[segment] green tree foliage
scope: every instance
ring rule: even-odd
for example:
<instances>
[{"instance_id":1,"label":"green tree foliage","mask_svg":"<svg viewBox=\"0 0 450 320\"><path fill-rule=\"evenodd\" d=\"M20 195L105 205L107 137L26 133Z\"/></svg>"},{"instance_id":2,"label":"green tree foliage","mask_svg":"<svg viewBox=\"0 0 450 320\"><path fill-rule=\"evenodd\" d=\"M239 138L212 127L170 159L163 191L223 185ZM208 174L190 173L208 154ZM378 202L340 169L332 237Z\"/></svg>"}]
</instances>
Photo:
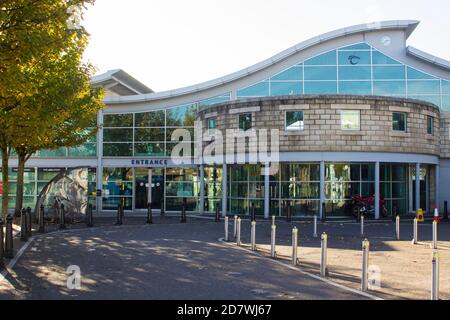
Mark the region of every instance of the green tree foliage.
<instances>
[{"instance_id":1,"label":"green tree foliage","mask_svg":"<svg viewBox=\"0 0 450 320\"><path fill-rule=\"evenodd\" d=\"M74 6L82 7L88 4L93 4L93 0L68 1L64 0L4 0L0 6L0 150L2 154L3 193L2 212L6 216L8 205L8 162L11 149L15 149L19 159L17 193L18 211L21 207L23 192L23 171L25 163L32 154L41 149L53 149L65 146L75 146L84 142L96 132L95 118L97 111L101 108L102 90L91 87L90 78L93 74L93 67L80 61L87 44L88 36L87 32L73 20Z\"/></svg>"}]
</instances>

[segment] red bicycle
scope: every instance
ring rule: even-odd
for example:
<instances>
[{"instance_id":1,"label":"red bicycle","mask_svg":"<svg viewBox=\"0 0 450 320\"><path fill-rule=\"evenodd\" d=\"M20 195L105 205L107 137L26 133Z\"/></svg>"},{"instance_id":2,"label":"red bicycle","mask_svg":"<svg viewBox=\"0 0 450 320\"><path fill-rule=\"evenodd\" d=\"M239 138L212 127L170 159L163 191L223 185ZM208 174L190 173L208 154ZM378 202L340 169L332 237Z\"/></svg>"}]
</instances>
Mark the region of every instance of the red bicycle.
<instances>
[{"instance_id":1,"label":"red bicycle","mask_svg":"<svg viewBox=\"0 0 450 320\"><path fill-rule=\"evenodd\" d=\"M365 198L359 195L352 196L352 204L351 202L352 209L351 211L354 217L357 218L364 216L366 217L370 215L373 216L375 215L375 195L368 196L370 197ZM380 213L383 218L388 217L388 211L385 205L385 200L380 198L379 204L380 206Z\"/></svg>"}]
</instances>

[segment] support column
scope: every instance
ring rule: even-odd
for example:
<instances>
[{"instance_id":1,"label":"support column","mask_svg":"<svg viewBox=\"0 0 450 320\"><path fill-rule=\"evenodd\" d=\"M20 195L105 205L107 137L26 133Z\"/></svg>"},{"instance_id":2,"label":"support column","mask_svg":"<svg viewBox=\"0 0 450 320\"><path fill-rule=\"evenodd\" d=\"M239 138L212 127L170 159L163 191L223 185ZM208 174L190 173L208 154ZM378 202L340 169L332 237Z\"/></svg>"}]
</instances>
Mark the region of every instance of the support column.
<instances>
[{"instance_id":1,"label":"support column","mask_svg":"<svg viewBox=\"0 0 450 320\"><path fill-rule=\"evenodd\" d=\"M264 217L269 220L270 214L270 163L266 163L265 165L264 172Z\"/></svg>"},{"instance_id":2,"label":"support column","mask_svg":"<svg viewBox=\"0 0 450 320\"><path fill-rule=\"evenodd\" d=\"M147 192L148 190L147 197L147 204L150 203L152 203L152 171L153 171L152 169L148 169L148 187Z\"/></svg>"},{"instance_id":3,"label":"support column","mask_svg":"<svg viewBox=\"0 0 450 320\"><path fill-rule=\"evenodd\" d=\"M202 165L201 164L199 168L200 172L200 176L199 174L200 180L200 193L199 206L199 210L200 214L202 214L204 213L205 203L205 185L204 166Z\"/></svg>"},{"instance_id":4,"label":"support column","mask_svg":"<svg viewBox=\"0 0 450 320\"><path fill-rule=\"evenodd\" d=\"M375 219L380 219L380 162L376 162L375 165L375 207Z\"/></svg>"},{"instance_id":5,"label":"support column","mask_svg":"<svg viewBox=\"0 0 450 320\"><path fill-rule=\"evenodd\" d=\"M420 163L416 163L415 176L415 202L416 212L417 214L419 207L420 209Z\"/></svg>"},{"instance_id":6,"label":"support column","mask_svg":"<svg viewBox=\"0 0 450 320\"><path fill-rule=\"evenodd\" d=\"M322 161L320 163L320 196L319 215L321 220L323 216L324 215L323 208L323 204L325 201L325 163L326 162Z\"/></svg>"},{"instance_id":7,"label":"support column","mask_svg":"<svg viewBox=\"0 0 450 320\"><path fill-rule=\"evenodd\" d=\"M440 199L440 166L438 163L435 167L435 204L440 212L441 212ZM434 209L434 208L435 207L431 208Z\"/></svg>"},{"instance_id":8,"label":"support column","mask_svg":"<svg viewBox=\"0 0 450 320\"><path fill-rule=\"evenodd\" d=\"M227 203L228 199L227 192L227 184L228 186L227 179L227 165L225 162L222 166L222 215L224 218L227 214Z\"/></svg>"},{"instance_id":9,"label":"support column","mask_svg":"<svg viewBox=\"0 0 450 320\"><path fill-rule=\"evenodd\" d=\"M96 190L102 190L103 180L103 165L102 161L103 155L103 112L104 111L100 110L97 116L97 120L99 129L97 135L97 161L96 180L97 184L96 186ZM102 206L102 196L96 194L96 207L97 215L100 211Z\"/></svg>"}]
</instances>

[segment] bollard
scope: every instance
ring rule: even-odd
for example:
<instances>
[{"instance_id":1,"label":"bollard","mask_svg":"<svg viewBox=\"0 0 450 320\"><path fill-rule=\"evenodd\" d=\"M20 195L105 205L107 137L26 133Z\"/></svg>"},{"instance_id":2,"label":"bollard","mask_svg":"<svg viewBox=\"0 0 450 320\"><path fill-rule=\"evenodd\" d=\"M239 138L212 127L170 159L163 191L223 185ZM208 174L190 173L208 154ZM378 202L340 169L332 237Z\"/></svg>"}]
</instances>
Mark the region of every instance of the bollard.
<instances>
[{"instance_id":1,"label":"bollard","mask_svg":"<svg viewBox=\"0 0 450 320\"><path fill-rule=\"evenodd\" d=\"M432 266L432 275L431 296L431 300L439 300L439 255L437 251L433 251Z\"/></svg>"},{"instance_id":2,"label":"bollard","mask_svg":"<svg viewBox=\"0 0 450 320\"><path fill-rule=\"evenodd\" d=\"M241 244L241 218L238 218L237 221L237 230L236 239L236 243L239 247Z\"/></svg>"},{"instance_id":3,"label":"bollard","mask_svg":"<svg viewBox=\"0 0 450 320\"><path fill-rule=\"evenodd\" d=\"M272 217L272 225L275 225L276 218L274 214Z\"/></svg>"},{"instance_id":4,"label":"bollard","mask_svg":"<svg viewBox=\"0 0 450 320\"><path fill-rule=\"evenodd\" d=\"M326 220L326 209L325 202L323 202L322 205L322 222L324 223Z\"/></svg>"},{"instance_id":5,"label":"bollard","mask_svg":"<svg viewBox=\"0 0 450 320\"><path fill-rule=\"evenodd\" d=\"M396 236L397 240L400 240L400 216L397 215L396 220Z\"/></svg>"},{"instance_id":6,"label":"bollard","mask_svg":"<svg viewBox=\"0 0 450 320\"><path fill-rule=\"evenodd\" d=\"M219 206L217 203L215 213L215 222L220 222L220 213Z\"/></svg>"},{"instance_id":7,"label":"bollard","mask_svg":"<svg viewBox=\"0 0 450 320\"><path fill-rule=\"evenodd\" d=\"M45 219L44 205L43 204L40 206L39 215L39 227L38 232L41 233L45 233L45 223L44 219Z\"/></svg>"},{"instance_id":8,"label":"bollard","mask_svg":"<svg viewBox=\"0 0 450 320\"><path fill-rule=\"evenodd\" d=\"M328 271L327 268L327 234L324 232L321 237L321 260L320 273L322 277L325 277L326 276Z\"/></svg>"},{"instance_id":9,"label":"bollard","mask_svg":"<svg viewBox=\"0 0 450 320\"><path fill-rule=\"evenodd\" d=\"M393 207L392 216L392 221L395 222L397 215L397 207L395 206Z\"/></svg>"},{"instance_id":10,"label":"bollard","mask_svg":"<svg viewBox=\"0 0 450 320\"><path fill-rule=\"evenodd\" d=\"M149 224L153 224L152 208L152 204L149 202L147 206L147 222L145 223Z\"/></svg>"},{"instance_id":11,"label":"bollard","mask_svg":"<svg viewBox=\"0 0 450 320\"><path fill-rule=\"evenodd\" d=\"M251 221L256 221L255 207L255 203L253 202L252 201L251 210Z\"/></svg>"},{"instance_id":12,"label":"bollard","mask_svg":"<svg viewBox=\"0 0 450 320\"><path fill-rule=\"evenodd\" d=\"M366 239L365 239L362 244L362 250L363 256L362 269L361 290L363 291L367 291L368 289L368 272L369 260L370 242Z\"/></svg>"},{"instance_id":13,"label":"bollard","mask_svg":"<svg viewBox=\"0 0 450 320\"><path fill-rule=\"evenodd\" d=\"M292 220L291 204L289 200L287 203L287 213L286 220L287 222L291 222Z\"/></svg>"},{"instance_id":14,"label":"bollard","mask_svg":"<svg viewBox=\"0 0 450 320\"><path fill-rule=\"evenodd\" d=\"M65 220L65 208L63 204L61 204L60 207L59 211L60 215L60 224L59 229L66 229Z\"/></svg>"},{"instance_id":15,"label":"bollard","mask_svg":"<svg viewBox=\"0 0 450 320\"><path fill-rule=\"evenodd\" d=\"M185 223L187 222L186 217L186 211L187 199L185 198L183 198L183 201L181 213L181 223Z\"/></svg>"},{"instance_id":16,"label":"bollard","mask_svg":"<svg viewBox=\"0 0 450 320\"><path fill-rule=\"evenodd\" d=\"M437 221L433 221L432 225L433 241L433 249L437 249L437 236L438 238L437 231L438 233L437 229L437 225L438 227Z\"/></svg>"},{"instance_id":17,"label":"bollard","mask_svg":"<svg viewBox=\"0 0 450 320\"><path fill-rule=\"evenodd\" d=\"M252 221L251 224L251 245L252 251L256 251L256 221Z\"/></svg>"},{"instance_id":18,"label":"bollard","mask_svg":"<svg viewBox=\"0 0 450 320\"><path fill-rule=\"evenodd\" d=\"M31 207L27 207L26 211L27 217L27 236L30 237L32 236L32 220L33 222L32 215L32 211Z\"/></svg>"},{"instance_id":19,"label":"bollard","mask_svg":"<svg viewBox=\"0 0 450 320\"><path fill-rule=\"evenodd\" d=\"M276 258L276 225L272 225L271 228L271 256L272 258Z\"/></svg>"},{"instance_id":20,"label":"bollard","mask_svg":"<svg viewBox=\"0 0 450 320\"><path fill-rule=\"evenodd\" d=\"M224 220L225 220L224 225L225 238L224 239L225 241L229 241L229 235L228 237L229 233L228 229L229 227L229 219L227 215Z\"/></svg>"},{"instance_id":21,"label":"bollard","mask_svg":"<svg viewBox=\"0 0 450 320\"><path fill-rule=\"evenodd\" d=\"M161 206L160 213L161 217L164 217L165 215L165 207L164 196L162 196L161 199Z\"/></svg>"},{"instance_id":22,"label":"bollard","mask_svg":"<svg viewBox=\"0 0 450 320\"><path fill-rule=\"evenodd\" d=\"M233 238L236 238L237 232L237 222L238 216L236 215L235 214L234 219Z\"/></svg>"},{"instance_id":23,"label":"bollard","mask_svg":"<svg viewBox=\"0 0 450 320\"><path fill-rule=\"evenodd\" d=\"M364 237L364 217L362 214L360 223L361 225L361 231L360 229L361 233L361 237Z\"/></svg>"},{"instance_id":24,"label":"bollard","mask_svg":"<svg viewBox=\"0 0 450 320\"><path fill-rule=\"evenodd\" d=\"M446 200L444 203L444 217L442 217L446 220L448 220L448 203Z\"/></svg>"},{"instance_id":25,"label":"bollard","mask_svg":"<svg viewBox=\"0 0 450 320\"><path fill-rule=\"evenodd\" d=\"M117 214L117 218L116 225L121 225L123 224L122 217L122 205L120 204L118 205Z\"/></svg>"},{"instance_id":26,"label":"bollard","mask_svg":"<svg viewBox=\"0 0 450 320\"><path fill-rule=\"evenodd\" d=\"M316 238L318 237L317 230L317 215L315 215L314 218L314 228L313 237Z\"/></svg>"},{"instance_id":27,"label":"bollard","mask_svg":"<svg viewBox=\"0 0 450 320\"><path fill-rule=\"evenodd\" d=\"M414 219L413 228L413 244L417 244L418 242L418 222L417 218Z\"/></svg>"},{"instance_id":28,"label":"bollard","mask_svg":"<svg viewBox=\"0 0 450 320\"><path fill-rule=\"evenodd\" d=\"M5 242L5 246L4 255L6 258L10 258L10 259L14 257L13 246L13 227L12 229L13 218L9 213L6 219L6 223Z\"/></svg>"},{"instance_id":29,"label":"bollard","mask_svg":"<svg viewBox=\"0 0 450 320\"><path fill-rule=\"evenodd\" d=\"M298 241L298 231L297 227L294 227L292 231L292 263L295 267L296 266L298 261L297 257Z\"/></svg>"},{"instance_id":30,"label":"bollard","mask_svg":"<svg viewBox=\"0 0 450 320\"><path fill-rule=\"evenodd\" d=\"M27 224L27 215L25 209L22 209L21 212L21 234L20 239L23 243L24 242L28 241Z\"/></svg>"},{"instance_id":31,"label":"bollard","mask_svg":"<svg viewBox=\"0 0 450 320\"><path fill-rule=\"evenodd\" d=\"M0 216L0 267L3 267L4 265L4 222L2 218Z\"/></svg>"},{"instance_id":32,"label":"bollard","mask_svg":"<svg viewBox=\"0 0 450 320\"><path fill-rule=\"evenodd\" d=\"M90 204L88 206L88 211L86 216L87 218L87 222L86 222L88 227L93 227L93 206L94 205Z\"/></svg>"}]
</instances>

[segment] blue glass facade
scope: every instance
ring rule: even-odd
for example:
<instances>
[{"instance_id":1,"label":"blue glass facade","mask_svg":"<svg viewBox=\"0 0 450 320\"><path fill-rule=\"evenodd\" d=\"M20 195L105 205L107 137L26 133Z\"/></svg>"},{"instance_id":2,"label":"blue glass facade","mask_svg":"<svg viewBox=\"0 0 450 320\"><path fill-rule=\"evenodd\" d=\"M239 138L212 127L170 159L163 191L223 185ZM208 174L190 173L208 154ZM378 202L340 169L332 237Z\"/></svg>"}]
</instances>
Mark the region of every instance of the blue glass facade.
<instances>
[{"instance_id":1,"label":"blue glass facade","mask_svg":"<svg viewBox=\"0 0 450 320\"><path fill-rule=\"evenodd\" d=\"M367 95L378 95L417 99L430 102L445 110L450 110L450 82L436 77L406 65L389 57L365 43L354 44L324 53L301 62L285 70L262 81L237 91L237 98L308 94L344 94Z\"/></svg>"}]
</instances>

